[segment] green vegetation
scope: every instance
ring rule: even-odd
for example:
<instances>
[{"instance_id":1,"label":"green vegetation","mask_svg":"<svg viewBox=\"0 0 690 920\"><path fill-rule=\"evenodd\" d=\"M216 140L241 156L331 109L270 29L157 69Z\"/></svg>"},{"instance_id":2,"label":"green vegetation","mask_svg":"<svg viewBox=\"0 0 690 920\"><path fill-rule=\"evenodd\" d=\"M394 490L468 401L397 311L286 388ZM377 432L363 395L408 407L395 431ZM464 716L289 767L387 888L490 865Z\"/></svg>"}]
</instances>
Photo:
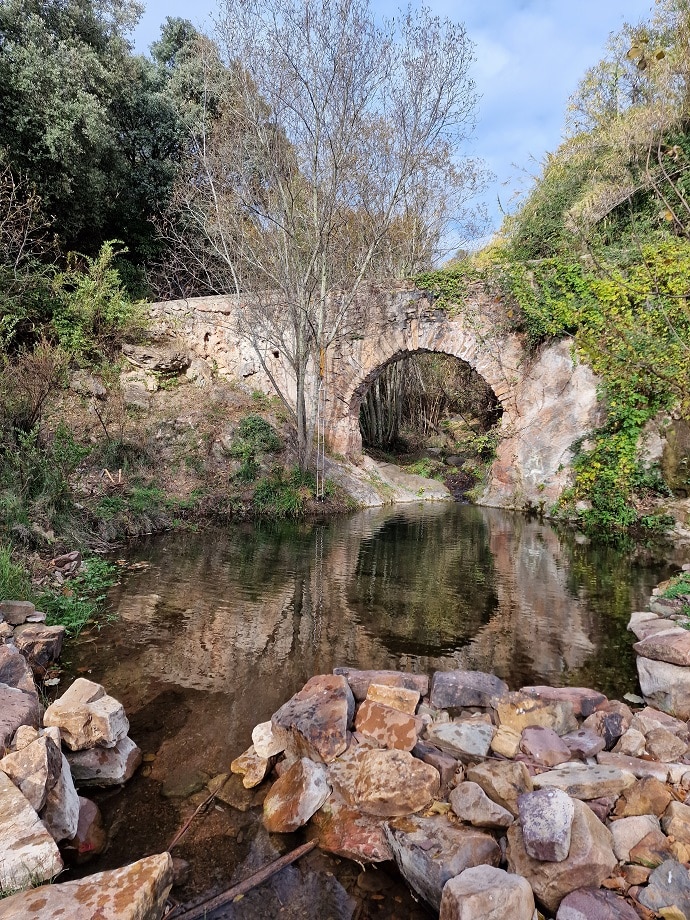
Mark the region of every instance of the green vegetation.
<instances>
[{"instance_id":1,"label":"green vegetation","mask_svg":"<svg viewBox=\"0 0 690 920\"><path fill-rule=\"evenodd\" d=\"M9 547L0 544L0 599L29 600L47 615L47 625L64 625L69 636L74 637L88 624L98 624L102 617L107 591L117 580L117 567L98 557L93 556L85 560L81 571L60 587L38 589L33 585L28 571L19 563L15 561Z\"/></svg>"},{"instance_id":2,"label":"green vegetation","mask_svg":"<svg viewBox=\"0 0 690 920\"><path fill-rule=\"evenodd\" d=\"M253 504L256 511L259 515L280 518L296 518L304 514L307 503L314 498L316 484L313 474L301 471L297 465L290 470L277 469L269 476L262 479L257 483L253 498Z\"/></svg>"},{"instance_id":3,"label":"green vegetation","mask_svg":"<svg viewBox=\"0 0 690 920\"><path fill-rule=\"evenodd\" d=\"M231 449L231 455L241 460L241 464L235 475L240 482L253 482L260 472L259 455L279 451L282 447L281 441L272 425L260 416L254 414L250 414L241 419Z\"/></svg>"}]
</instances>

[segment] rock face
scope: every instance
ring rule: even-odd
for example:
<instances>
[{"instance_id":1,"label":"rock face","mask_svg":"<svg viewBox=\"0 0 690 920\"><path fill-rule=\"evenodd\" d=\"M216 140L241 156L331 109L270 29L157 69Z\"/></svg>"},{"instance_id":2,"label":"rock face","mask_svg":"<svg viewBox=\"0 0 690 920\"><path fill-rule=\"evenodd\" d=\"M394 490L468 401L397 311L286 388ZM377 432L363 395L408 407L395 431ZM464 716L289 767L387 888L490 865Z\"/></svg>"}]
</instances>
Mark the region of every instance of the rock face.
<instances>
[{"instance_id":1,"label":"rock face","mask_svg":"<svg viewBox=\"0 0 690 920\"><path fill-rule=\"evenodd\" d=\"M529 883L524 879L488 865L484 865L467 869L447 882L444 888L440 908L440 920L500 920L504 918L512 920L532 920L535 910L534 897Z\"/></svg>"},{"instance_id":2,"label":"rock face","mask_svg":"<svg viewBox=\"0 0 690 920\"><path fill-rule=\"evenodd\" d=\"M77 678L68 690L45 711L44 720L45 726L55 726L60 729L63 742L74 752L98 746L105 747L113 747L126 736L129 726L122 704L107 694L102 686L82 678Z\"/></svg>"},{"instance_id":3,"label":"rock face","mask_svg":"<svg viewBox=\"0 0 690 920\"><path fill-rule=\"evenodd\" d=\"M470 867L482 864L497 866L500 859L500 850L495 840L489 834L451 824L445 816L429 817L412 816L391 821L386 825L386 834L400 871L414 889L438 911L440 907L443 888L447 881Z\"/></svg>"},{"instance_id":4,"label":"rock face","mask_svg":"<svg viewBox=\"0 0 690 920\"><path fill-rule=\"evenodd\" d=\"M503 681L491 674L478 671L453 670L435 673L431 686L430 699L431 705L439 709L445 709L452 710L478 706L483 707L491 706L497 699L508 693L508 686Z\"/></svg>"},{"instance_id":5,"label":"rock face","mask_svg":"<svg viewBox=\"0 0 690 920\"><path fill-rule=\"evenodd\" d=\"M296 830L304 825L324 803L330 794L331 789L327 782L325 767L306 758L302 758L291 766L273 785L264 801L263 816L264 825L269 832L288 833Z\"/></svg>"},{"instance_id":6,"label":"rock face","mask_svg":"<svg viewBox=\"0 0 690 920\"><path fill-rule=\"evenodd\" d=\"M617 862L613 849L612 836L587 805L577 800L572 800L575 811L572 824L570 847L568 857L560 862L545 862L534 859L527 852L521 827L517 822L508 829L508 866L511 871L523 876L529 881L536 896L550 911L556 911L563 897L578 888L597 886L610 874Z\"/></svg>"},{"instance_id":7,"label":"rock face","mask_svg":"<svg viewBox=\"0 0 690 920\"><path fill-rule=\"evenodd\" d=\"M325 763L331 763L337 756L345 751L348 742L347 733L354 716L354 697L345 677L336 675L320 675L309 680L306 685L274 714L271 721L274 735L294 756L303 756Z\"/></svg>"},{"instance_id":8,"label":"rock face","mask_svg":"<svg viewBox=\"0 0 690 920\"><path fill-rule=\"evenodd\" d=\"M391 817L408 815L421 810L433 800L438 793L440 784L439 773L435 768L418 760L407 752L392 750L374 750L364 754L360 760L354 786L356 803L362 811L368 814Z\"/></svg>"},{"instance_id":9,"label":"rock face","mask_svg":"<svg viewBox=\"0 0 690 920\"><path fill-rule=\"evenodd\" d=\"M160 920L173 879L172 857L167 853L148 857L123 868L99 873L79 880L29 890L0 901L0 920L54 920L58 917L93 918L100 920Z\"/></svg>"},{"instance_id":10,"label":"rock face","mask_svg":"<svg viewBox=\"0 0 690 920\"><path fill-rule=\"evenodd\" d=\"M45 881L58 873L63 866L56 844L25 797L6 775L0 772L0 852L0 890L19 889L37 881ZM0 917L4 917L1 910L9 902L0 900ZM27 913L14 915L24 918L34 915Z\"/></svg>"}]
</instances>

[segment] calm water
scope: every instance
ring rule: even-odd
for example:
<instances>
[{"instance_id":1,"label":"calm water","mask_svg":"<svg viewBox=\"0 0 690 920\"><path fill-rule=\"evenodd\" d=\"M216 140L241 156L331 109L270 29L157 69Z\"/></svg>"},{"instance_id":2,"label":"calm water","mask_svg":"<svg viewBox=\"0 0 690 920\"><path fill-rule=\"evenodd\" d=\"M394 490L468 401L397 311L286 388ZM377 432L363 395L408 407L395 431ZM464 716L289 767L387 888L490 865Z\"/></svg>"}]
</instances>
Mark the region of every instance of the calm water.
<instances>
[{"instance_id":1,"label":"calm water","mask_svg":"<svg viewBox=\"0 0 690 920\"><path fill-rule=\"evenodd\" d=\"M126 575L111 596L116 622L85 637L71 650L73 670L100 682L125 705L132 724L131 733L152 761L125 791L101 797L111 831L111 848L102 867L164 848L200 796L199 787L209 777L228 770L229 762L249 744L251 728L269 716L313 674L331 671L337 665L428 671L455 667L491 670L515 688L532 683L589 685L617 697L637 689L630 636L625 629L630 612L646 603L651 587L670 571L648 554L643 559L609 548L596 548L523 516L462 505L422 505L370 511L324 523L252 525L163 537L141 544L126 557L149 565ZM193 862L192 881L180 897L228 885L289 842L269 840L257 824L229 809L203 819L179 854ZM312 913L309 906L275 916L355 916L378 916L416 917L420 912L397 881L391 881L384 898L360 902L349 864L324 869L316 855L307 868L294 870L300 892L310 888L303 873L314 870L316 879L337 878L326 913ZM251 898L222 917L273 916L265 901L253 911ZM279 883L270 890L281 905Z\"/></svg>"}]
</instances>

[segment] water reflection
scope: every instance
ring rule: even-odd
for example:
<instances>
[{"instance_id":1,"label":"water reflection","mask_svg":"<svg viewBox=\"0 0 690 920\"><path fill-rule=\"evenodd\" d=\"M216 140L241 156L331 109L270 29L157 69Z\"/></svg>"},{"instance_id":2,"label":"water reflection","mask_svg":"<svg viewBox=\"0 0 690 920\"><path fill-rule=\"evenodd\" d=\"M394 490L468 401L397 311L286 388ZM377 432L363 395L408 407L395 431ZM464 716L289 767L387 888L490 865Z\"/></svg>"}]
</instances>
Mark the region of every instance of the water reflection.
<instances>
[{"instance_id":1,"label":"water reflection","mask_svg":"<svg viewBox=\"0 0 690 920\"><path fill-rule=\"evenodd\" d=\"M151 563L148 569L127 576L111 597L119 623L90 638L83 658L108 687L141 704L161 682L233 699L224 727L241 745L255 722L266 717L311 675L344 664L365 667L401 667L412 670L457 667L489 669L515 687L533 682L572 683L587 679L605 691L620 695L634 688L633 659L625 627L630 611L643 602L664 570L660 566L636 564L628 554L584 545L540 522L490 509L454 505L379 509L324 523L260 525L169 536L141 545L133 556Z\"/></svg>"}]
</instances>

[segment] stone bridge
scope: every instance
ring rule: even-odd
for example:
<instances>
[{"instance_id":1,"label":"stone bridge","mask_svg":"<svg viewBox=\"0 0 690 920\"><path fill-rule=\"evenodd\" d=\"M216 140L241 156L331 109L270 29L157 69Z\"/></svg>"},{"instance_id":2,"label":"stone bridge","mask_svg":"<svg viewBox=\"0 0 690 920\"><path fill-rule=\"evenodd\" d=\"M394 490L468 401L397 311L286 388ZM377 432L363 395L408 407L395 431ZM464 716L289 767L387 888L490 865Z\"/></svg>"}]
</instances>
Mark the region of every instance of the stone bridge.
<instances>
[{"instance_id":1,"label":"stone bridge","mask_svg":"<svg viewBox=\"0 0 690 920\"><path fill-rule=\"evenodd\" d=\"M491 386L503 409L499 447L482 503L501 507L550 506L570 479L571 444L592 429L597 421L596 379L588 368L573 361L567 340L544 346L536 354L528 352L522 337L506 328L499 305L480 286L471 292L455 314L438 307L432 295L407 282L384 287L370 287L360 292L340 335L327 352L326 429L330 451L356 460L362 449L358 412L366 390L387 365L410 353L433 352L450 355L468 363ZM240 333L248 302L246 298L229 295L156 303L150 309L161 331L177 335L197 357L212 361L220 374L243 380L254 389L274 394L271 376L293 402L296 381L278 341L260 341L257 349Z\"/></svg>"}]
</instances>

